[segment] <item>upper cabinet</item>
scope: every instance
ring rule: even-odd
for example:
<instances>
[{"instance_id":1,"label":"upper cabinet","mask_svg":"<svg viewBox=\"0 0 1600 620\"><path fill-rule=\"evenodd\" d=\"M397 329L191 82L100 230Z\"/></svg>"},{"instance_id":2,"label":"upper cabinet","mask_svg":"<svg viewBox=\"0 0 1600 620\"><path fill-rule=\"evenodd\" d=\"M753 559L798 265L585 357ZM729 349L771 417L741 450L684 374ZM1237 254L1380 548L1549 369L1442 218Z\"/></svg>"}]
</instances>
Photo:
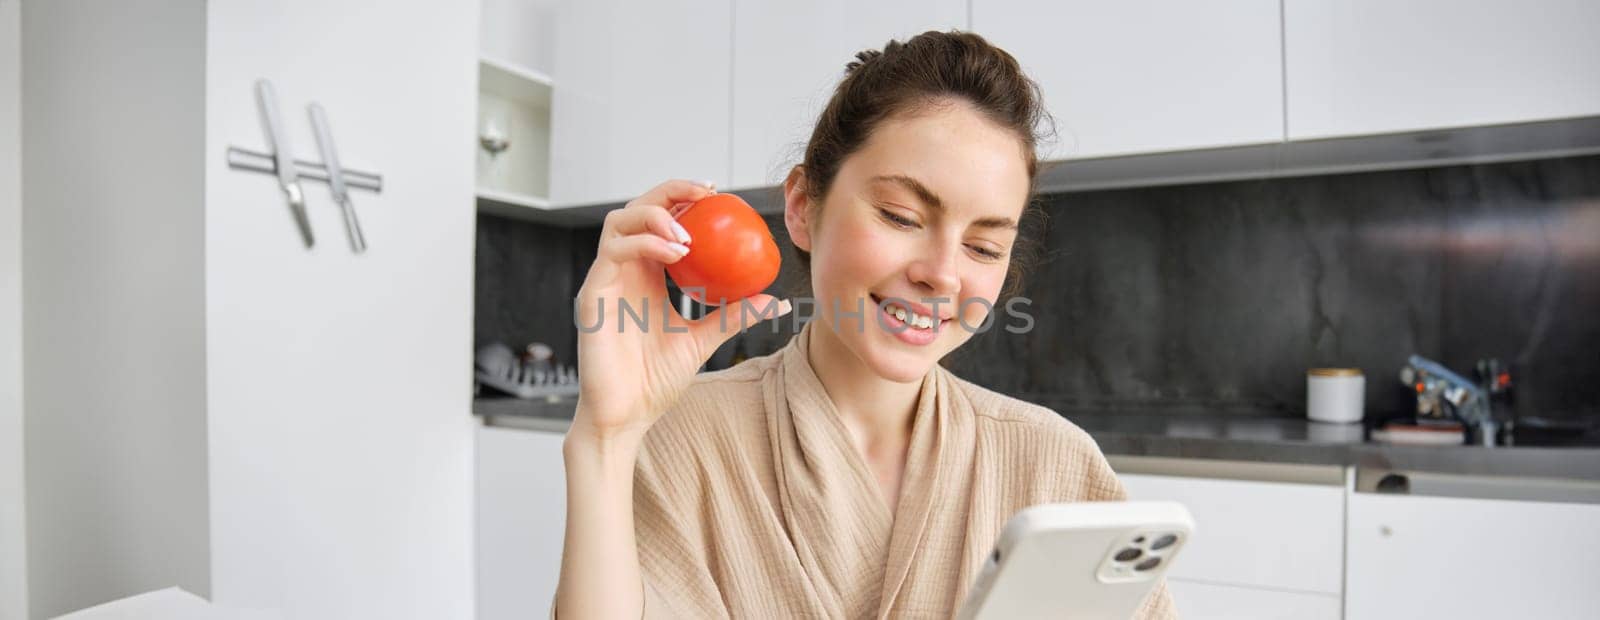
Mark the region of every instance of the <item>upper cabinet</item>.
<instances>
[{"instance_id":1,"label":"upper cabinet","mask_svg":"<svg viewBox=\"0 0 1600 620\"><path fill-rule=\"evenodd\" d=\"M1536 0L1528 3L1503 0L1284 0L1284 32L1287 84L1288 138L1294 140L1569 118L1600 114L1600 4L1591 0Z\"/></svg>"},{"instance_id":2,"label":"upper cabinet","mask_svg":"<svg viewBox=\"0 0 1600 620\"><path fill-rule=\"evenodd\" d=\"M501 64L512 65L533 73L548 74L551 69L555 27L554 14L558 5L538 0L479 0L480 15L478 34L478 45L480 57L491 59Z\"/></svg>"},{"instance_id":3,"label":"upper cabinet","mask_svg":"<svg viewBox=\"0 0 1600 620\"><path fill-rule=\"evenodd\" d=\"M814 124L837 83L844 77L845 67L862 49L881 49L890 39L904 39L927 30L966 29L968 4L965 0L898 0L868 3L839 0L808 2L781 2L734 0L733 25L731 178L723 185L732 188L776 185L782 182L788 165L799 163Z\"/></svg>"},{"instance_id":4,"label":"upper cabinet","mask_svg":"<svg viewBox=\"0 0 1600 620\"><path fill-rule=\"evenodd\" d=\"M1057 125L1058 139L1043 150L1045 159L1068 159L1279 142L1284 138L1280 12L1278 0L1230 0L1223 2L1194 2L1186 0L1150 0L1131 2L1076 0L1043 3L1020 0L973 0L971 6L972 29L1011 53L1042 88L1044 100Z\"/></svg>"},{"instance_id":5,"label":"upper cabinet","mask_svg":"<svg viewBox=\"0 0 1600 620\"><path fill-rule=\"evenodd\" d=\"M597 1L560 3L553 11L551 74L553 87L550 187L551 202L558 207L629 200L665 180L675 178L716 180L726 187L729 170L730 51L732 8L728 1L709 2L678 0L648 2Z\"/></svg>"},{"instance_id":6,"label":"upper cabinet","mask_svg":"<svg viewBox=\"0 0 1600 620\"><path fill-rule=\"evenodd\" d=\"M1139 0L1117 3L1098 0L920 0L780 2L745 0L630 2L624 0L486 0L480 34L486 62L506 61L543 80L552 102L547 113L529 99L528 114L549 118L549 140L518 136L533 120L511 126L512 155L479 155L482 170L517 169L523 184L489 185L549 199L539 209L624 202L667 178L709 179L728 189L775 186L802 156L814 124L856 53L931 30L976 31L1012 54L1040 85L1057 133L1041 145L1042 159L1067 161L1040 182L1053 189L1120 186L1407 165L1593 150L1600 140L1600 3L1587 0L1420 0L1399 3L1382 0ZM1450 149L1411 140L1410 132L1469 127ZM520 168L543 147L549 151L545 174ZM1531 121L1560 121L1564 126L1529 127Z\"/></svg>"}]
</instances>

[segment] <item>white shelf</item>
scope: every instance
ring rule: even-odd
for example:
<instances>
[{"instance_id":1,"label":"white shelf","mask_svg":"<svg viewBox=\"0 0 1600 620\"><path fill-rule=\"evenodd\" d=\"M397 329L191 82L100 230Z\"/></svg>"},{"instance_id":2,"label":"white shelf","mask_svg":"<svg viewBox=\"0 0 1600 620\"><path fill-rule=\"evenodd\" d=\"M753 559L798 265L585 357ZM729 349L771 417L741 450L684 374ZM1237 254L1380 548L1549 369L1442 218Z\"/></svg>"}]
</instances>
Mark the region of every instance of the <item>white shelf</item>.
<instances>
[{"instance_id":1,"label":"white shelf","mask_svg":"<svg viewBox=\"0 0 1600 620\"><path fill-rule=\"evenodd\" d=\"M479 57L479 90L526 102L533 105L548 108L554 83L550 76L540 71L490 57Z\"/></svg>"},{"instance_id":2,"label":"white shelf","mask_svg":"<svg viewBox=\"0 0 1600 620\"><path fill-rule=\"evenodd\" d=\"M547 74L491 57L480 57L478 71L478 132L480 137L491 127L509 139L509 148L493 156L480 146L476 151L476 183L479 209L503 215L513 215L519 210L548 210L551 206L548 199L550 184L551 109L553 81Z\"/></svg>"}]
</instances>

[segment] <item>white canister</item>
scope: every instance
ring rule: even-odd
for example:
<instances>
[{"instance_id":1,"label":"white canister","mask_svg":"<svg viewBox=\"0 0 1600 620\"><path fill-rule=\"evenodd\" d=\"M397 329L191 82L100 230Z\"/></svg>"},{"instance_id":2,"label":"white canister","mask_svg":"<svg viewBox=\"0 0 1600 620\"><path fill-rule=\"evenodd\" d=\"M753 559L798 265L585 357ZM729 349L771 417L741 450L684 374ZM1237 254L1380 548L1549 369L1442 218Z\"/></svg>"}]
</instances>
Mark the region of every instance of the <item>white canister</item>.
<instances>
[{"instance_id":1,"label":"white canister","mask_svg":"<svg viewBox=\"0 0 1600 620\"><path fill-rule=\"evenodd\" d=\"M1357 423L1362 421L1365 380L1360 368L1314 368L1307 371L1307 416L1311 421L1337 423Z\"/></svg>"}]
</instances>

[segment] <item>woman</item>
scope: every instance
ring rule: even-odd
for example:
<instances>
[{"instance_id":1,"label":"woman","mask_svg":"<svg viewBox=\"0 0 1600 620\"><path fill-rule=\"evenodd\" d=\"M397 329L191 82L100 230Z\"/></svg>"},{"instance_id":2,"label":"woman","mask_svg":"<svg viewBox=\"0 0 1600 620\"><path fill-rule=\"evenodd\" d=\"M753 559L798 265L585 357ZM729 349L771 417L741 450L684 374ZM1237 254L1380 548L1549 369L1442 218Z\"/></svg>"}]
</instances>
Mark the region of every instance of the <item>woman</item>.
<instances>
[{"instance_id":1,"label":"woman","mask_svg":"<svg viewBox=\"0 0 1600 620\"><path fill-rule=\"evenodd\" d=\"M1035 126L1044 118L1036 87L1011 56L973 33L931 32L856 56L816 125L803 159L784 181L785 225L815 292L817 315L778 352L718 372L695 374L718 346L736 333L742 321L713 315L691 322L671 312L672 330L620 324L616 300L665 299L663 269L695 247L672 217L674 210L715 192L711 183L667 182L610 214L578 300L580 324L603 328L579 335L580 401L564 446L568 493L566 537L556 605L562 618L713 617L947 617L955 613L1005 522L1015 511L1039 503L1122 499L1125 492L1089 435L1051 411L964 382L937 364L991 317L1018 254L1018 225L1028 206L1037 168ZM1172 616L1164 584L1147 599L1142 616ZM764 293L748 300L755 309L777 301Z\"/></svg>"}]
</instances>

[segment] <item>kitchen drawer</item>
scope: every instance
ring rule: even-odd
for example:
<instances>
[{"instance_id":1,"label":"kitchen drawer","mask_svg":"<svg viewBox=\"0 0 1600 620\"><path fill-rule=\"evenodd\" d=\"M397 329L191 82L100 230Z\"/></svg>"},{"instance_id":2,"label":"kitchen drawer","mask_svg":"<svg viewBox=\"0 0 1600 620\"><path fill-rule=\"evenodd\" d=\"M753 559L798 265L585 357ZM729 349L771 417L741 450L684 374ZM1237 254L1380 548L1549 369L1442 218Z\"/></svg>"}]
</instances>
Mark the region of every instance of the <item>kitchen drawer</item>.
<instances>
[{"instance_id":1,"label":"kitchen drawer","mask_svg":"<svg viewBox=\"0 0 1600 620\"><path fill-rule=\"evenodd\" d=\"M1194 582L1169 577L1168 587L1179 615L1186 620L1222 619L1227 620L1280 619L1305 620L1338 620L1341 616L1341 600L1337 595L1320 593L1306 593Z\"/></svg>"},{"instance_id":2,"label":"kitchen drawer","mask_svg":"<svg viewBox=\"0 0 1600 620\"><path fill-rule=\"evenodd\" d=\"M1271 588L1298 592L1337 595L1342 594L1344 488L1337 482L1340 470L1333 467L1323 483L1289 482L1125 473L1126 468L1118 473L1133 500L1175 500L1188 507L1196 523L1195 535L1169 573L1171 577L1215 584Z\"/></svg>"}]
</instances>

